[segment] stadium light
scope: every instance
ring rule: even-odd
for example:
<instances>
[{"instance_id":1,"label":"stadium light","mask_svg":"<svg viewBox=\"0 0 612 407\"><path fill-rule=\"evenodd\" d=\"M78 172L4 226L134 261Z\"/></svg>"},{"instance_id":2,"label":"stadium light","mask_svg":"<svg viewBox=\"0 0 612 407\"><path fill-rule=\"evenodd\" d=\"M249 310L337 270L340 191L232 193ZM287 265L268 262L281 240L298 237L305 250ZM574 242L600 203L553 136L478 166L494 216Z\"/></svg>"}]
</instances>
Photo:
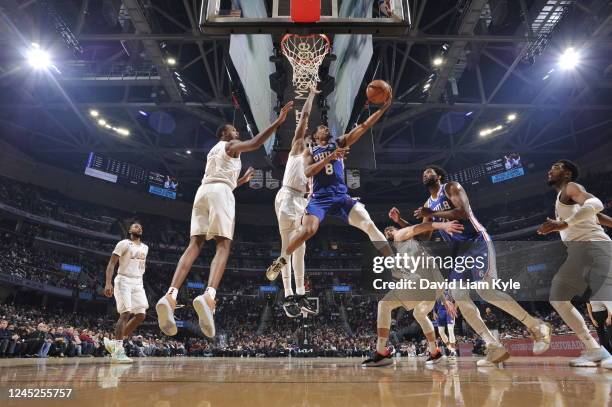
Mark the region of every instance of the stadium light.
<instances>
[{"instance_id":1,"label":"stadium light","mask_svg":"<svg viewBox=\"0 0 612 407\"><path fill-rule=\"evenodd\" d=\"M189 155L192 153L191 150L186 150L186 153Z\"/></svg>"},{"instance_id":2,"label":"stadium light","mask_svg":"<svg viewBox=\"0 0 612 407\"><path fill-rule=\"evenodd\" d=\"M99 119L98 122L99 125L103 126L107 124L106 120L102 119Z\"/></svg>"},{"instance_id":3,"label":"stadium light","mask_svg":"<svg viewBox=\"0 0 612 407\"><path fill-rule=\"evenodd\" d=\"M432 62L433 66L437 67L442 65L444 61L442 57L435 57Z\"/></svg>"},{"instance_id":4,"label":"stadium light","mask_svg":"<svg viewBox=\"0 0 612 407\"><path fill-rule=\"evenodd\" d=\"M517 116L515 113L510 113L512 114L508 114L507 119L507 121L511 122L515 120L516 120Z\"/></svg>"},{"instance_id":5,"label":"stadium light","mask_svg":"<svg viewBox=\"0 0 612 407\"><path fill-rule=\"evenodd\" d=\"M130 131L128 129L122 128L116 128L115 131L119 134L124 136L128 136L130 135Z\"/></svg>"},{"instance_id":6,"label":"stadium light","mask_svg":"<svg viewBox=\"0 0 612 407\"><path fill-rule=\"evenodd\" d=\"M97 110L93 109L92 108L89 112L92 117L97 117L99 116L99 112Z\"/></svg>"},{"instance_id":7,"label":"stadium light","mask_svg":"<svg viewBox=\"0 0 612 407\"><path fill-rule=\"evenodd\" d=\"M166 61L168 65L172 66L176 65L176 59L172 57L168 57Z\"/></svg>"},{"instance_id":8,"label":"stadium light","mask_svg":"<svg viewBox=\"0 0 612 407\"><path fill-rule=\"evenodd\" d=\"M559 56L558 64L561 69L568 70L573 69L579 64L580 60L580 56L578 52L572 47L566 49L560 57Z\"/></svg>"},{"instance_id":9,"label":"stadium light","mask_svg":"<svg viewBox=\"0 0 612 407\"><path fill-rule=\"evenodd\" d=\"M40 45L34 42L31 49L27 53L27 58L28 62L32 68L39 70L40 69L48 69L51 65L51 59L49 53L40 48Z\"/></svg>"},{"instance_id":10,"label":"stadium light","mask_svg":"<svg viewBox=\"0 0 612 407\"><path fill-rule=\"evenodd\" d=\"M492 130L492 129L487 128L482 130L481 130L479 134L482 137L486 136L490 134L491 134Z\"/></svg>"}]
</instances>

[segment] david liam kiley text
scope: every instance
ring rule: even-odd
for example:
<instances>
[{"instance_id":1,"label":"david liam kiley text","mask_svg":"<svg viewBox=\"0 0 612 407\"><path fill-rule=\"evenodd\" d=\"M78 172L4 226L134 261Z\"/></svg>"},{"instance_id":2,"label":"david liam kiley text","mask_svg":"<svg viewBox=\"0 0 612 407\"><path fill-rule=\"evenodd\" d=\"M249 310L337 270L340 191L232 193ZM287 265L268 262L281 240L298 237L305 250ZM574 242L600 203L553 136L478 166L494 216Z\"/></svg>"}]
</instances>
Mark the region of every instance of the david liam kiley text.
<instances>
[{"instance_id":1,"label":"david liam kiley text","mask_svg":"<svg viewBox=\"0 0 612 407\"><path fill-rule=\"evenodd\" d=\"M385 281L382 279L375 279L373 282L373 287L378 290L397 289L409 290L424 289L440 289L444 290L467 289L477 289L488 290L488 289L505 291L512 290L519 290L521 287L521 283L512 279L506 280L498 279L494 279L487 281L472 281L468 279L462 280L456 280L450 281L446 279L443 281L434 281L426 279L402 279L395 281Z\"/></svg>"}]
</instances>

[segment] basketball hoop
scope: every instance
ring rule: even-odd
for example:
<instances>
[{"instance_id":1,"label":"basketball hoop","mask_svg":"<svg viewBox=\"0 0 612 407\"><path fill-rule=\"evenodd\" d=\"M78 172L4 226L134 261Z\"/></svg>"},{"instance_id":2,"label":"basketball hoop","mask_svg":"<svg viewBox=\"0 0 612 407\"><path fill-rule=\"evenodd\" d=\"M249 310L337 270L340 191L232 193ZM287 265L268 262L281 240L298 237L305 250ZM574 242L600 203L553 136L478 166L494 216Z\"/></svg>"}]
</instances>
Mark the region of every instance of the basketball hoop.
<instances>
[{"instance_id":1,"label":"basketball hoop","mask_svg":"<svg viewBox=\"0 0 612 407\"><path fill-rule=\"evenodd\" d=\"M322 34L316 34L303 36L292 34L286 34L281 41L281 50L292 66L293 70L293 85L298 90L308 90L311 86L315 86L320 81L319 74L319 69L325 57L331 50L330 41L326 35Z\"/></svg>"}]
</instances>

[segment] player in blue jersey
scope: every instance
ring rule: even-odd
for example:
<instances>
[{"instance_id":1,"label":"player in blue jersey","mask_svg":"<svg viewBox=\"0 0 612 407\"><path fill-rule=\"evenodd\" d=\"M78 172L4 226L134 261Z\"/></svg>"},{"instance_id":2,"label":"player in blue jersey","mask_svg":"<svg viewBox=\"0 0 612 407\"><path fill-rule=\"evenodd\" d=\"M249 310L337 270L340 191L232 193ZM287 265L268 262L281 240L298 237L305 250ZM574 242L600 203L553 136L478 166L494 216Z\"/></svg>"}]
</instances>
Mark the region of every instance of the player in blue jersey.
<instances>
[{"instance_id":1,"label":"player in blue jersey","mask_svg":"<svg viewBox=\"0 0 612 407\"><path fill-rule=\"evenodd\" d=\"M447 175L444 169L433 164L425 168L422 177L423 184L431 195L425 205L414 211L414 216L424 222L457 220L464 226L463 233L451 235L440 231L439 236L451 246L452 253L456 261L454 269L450 270L449 280L491 281L497 278L495 256L492 242L484 227L477 220L472 211L467 194L458 182L445 182ZM549 348L552 330L550 326L528 314L513 298L504 292L493 289L478 289L478 293L482 299L512 315L524 324L534 337L533 354L542 354ZM478 362L479 366L492 366L508 358L509 354L497 338L492 335L482 319L478 309L470 297L469 290L451 290L451 294L454 298L466 321L483 339L487 345L487 358ZM405 223L397 209L393 208L388 216L401 225ZM475 259L470 262L471 267L464 261L470 258ZM431 238L432 233L430 232L427 237Z\"/></svg>"},{"instance_id":2,"label":"player in blue jersey","mask_svg":"<svg viewBox=\"0 0 612 407\"><path fill-rule=\"evenodd\" d=\"M386 241L384 234L379 230L371 219L363 204L349 196L344 177L344 164L343 159L350 147L360 139L383 115L391 105L392 95L383 106L365 121L334 141L328 127L320 124L313 133L313 144L304 151L304 159L305 175L312 178L312 193L304 214L301 227L298 232L294 234L284 253L267 269L266 275L269 280L275 280L286 263L285 256L289 256L307 240L313 236L327 215L339 218L365 232L386 257L394 254Z\"/></svg>"},{"instance_id":3,"label":"player in blue jersey","mask_svg":"<svg viewBox=\"0 0 612 407\"><path fill-rule=\"evenodd\" d=\"M439 336L449 351L449 359L454 360L456 356L456 343L454 331L455 318L446 310L445 301L438 299L435 303L433 311L434 313L434 323L437 327ZM448 335L446 334L446 330L448 330Z\"/></svg>"}]
</instances>

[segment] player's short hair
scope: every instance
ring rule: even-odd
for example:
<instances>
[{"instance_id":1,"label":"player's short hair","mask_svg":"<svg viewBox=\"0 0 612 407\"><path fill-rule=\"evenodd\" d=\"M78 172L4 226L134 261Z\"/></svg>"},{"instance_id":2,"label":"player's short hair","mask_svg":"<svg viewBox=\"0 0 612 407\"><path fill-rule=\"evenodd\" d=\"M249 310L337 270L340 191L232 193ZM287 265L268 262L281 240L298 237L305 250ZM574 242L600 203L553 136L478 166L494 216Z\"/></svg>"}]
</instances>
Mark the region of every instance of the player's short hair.
<instances>
[{"instance_id":1,"label":"player's short hair","mask_svg":"<svg viewBox=\"0 0 612 407\"><path fill-rule=\"evenodd\" d=\"M571 172L571 181L576 181L578 178L580 174L579 166L575 163L569 160L565 159L562 159L558 161L558 162L563 165L563 169L567 170Z\"/></svg>"},{"instance_id":2,"label":"player's short hair","mask_svg":"<svg viewBox=\"0 0 612 407\"><path fill-rule=\"evenodd\" d=\"M435 165L427 165L424 169L424 171L428 169L433 169L436 174L436 175L440 176L440 183L444 183L447 178L448 175L446 171L442 167Z\"/></svg>"},{"instance_id":3,"label":"player's short hair","mask_svg":"<svg viewBox=\"0 0 612 407\"><path fill-rule=\"evenodd\" d=\"M222 138L224 132L230 124L223 124L219 126L216 131L216 135L217 139L221 139L221 136Z\"/></svg>"}]
</instances>

